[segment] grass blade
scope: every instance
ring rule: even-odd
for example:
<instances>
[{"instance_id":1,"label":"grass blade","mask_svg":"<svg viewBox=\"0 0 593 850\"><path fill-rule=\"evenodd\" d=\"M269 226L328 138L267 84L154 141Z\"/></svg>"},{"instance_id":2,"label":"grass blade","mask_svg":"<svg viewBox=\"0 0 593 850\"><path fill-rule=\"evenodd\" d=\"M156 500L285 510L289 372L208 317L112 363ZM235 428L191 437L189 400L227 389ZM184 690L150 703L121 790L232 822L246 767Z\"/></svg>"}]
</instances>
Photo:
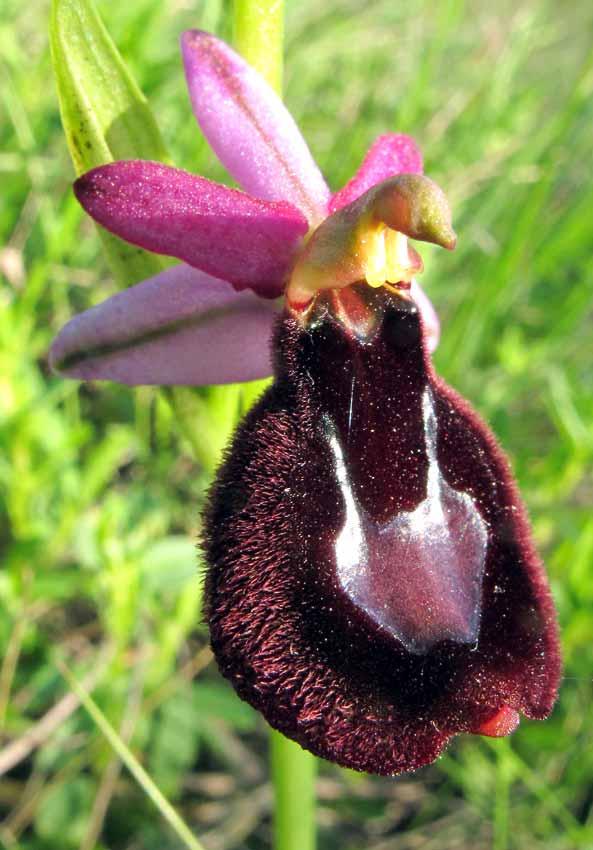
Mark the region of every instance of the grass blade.
<instances>
[{"instance_id":1,"label":"grass blade","mask_svg":"<svg viewBox=\"0 0 593 850\"><path fill-rule=\"evenodd\" d=\"M163 817L188 850L205 850L199 841L194 837L189 828L153 781L110 723L99 707L63 662L58 662L58 668L70 687L112 747L115 752L159 811Z\"/></svg>"}]
</instances>

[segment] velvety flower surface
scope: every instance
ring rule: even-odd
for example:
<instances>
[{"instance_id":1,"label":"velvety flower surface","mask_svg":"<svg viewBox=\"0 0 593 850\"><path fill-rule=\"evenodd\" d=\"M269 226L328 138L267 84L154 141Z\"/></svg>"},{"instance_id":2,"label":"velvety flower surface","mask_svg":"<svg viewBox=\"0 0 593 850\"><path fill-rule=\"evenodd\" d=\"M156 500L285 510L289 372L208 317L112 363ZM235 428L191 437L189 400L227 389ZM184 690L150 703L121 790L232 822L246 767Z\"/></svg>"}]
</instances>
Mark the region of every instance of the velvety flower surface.
<instances>
[{"instance_id":1,"label":"velvety flower surface","mask_svg":"<svg viewBox=\"0 0 593 850\"><path fill-rule=\"evenodd\" d=\"M207 590L212 644L222 670L243 697L262 712L273 726L319 755L355 769L390 775L414 769L435 759L453 734L464 732L500 737L516 729L520 712L531 718L547 717L555 700L560 668L554 610L545 575L532 544L526 515L503 453L471 407L435 375L425 347L418 310L410 300L382 289L361 295L373 320L361 336L361 304L319 299L305 327L287 311L277 331L276 381L240 427L213 490L206 524Z\"/></svg>"},{"instance_id":2,"label":"velvety flower surface","mask_svg":"<svg viewBox=\"0 0 593 850\"><path fill-rule=\"evenodd\" d=\"M492 434L467 403L436 376L429 356L438 341L438 319L415 279L423 264L408 240L429 241L452 250L456 242L444 193L422 173L421 154L408 136L382 135L369 150L359 171L343 189L331 195L289 113L264 81L224 43L203 32L188 32L181 44L194 113L215 152L247 194L155 162L117 162L86 173L74 185L79 201L100 224L136 245L183 260L180 264L116 296L69 322L53 344L52 362L63 374L86 379L105 378L131 384L204 384L246 380L274 373L274 382L239 427L211 491L202 540L207 563L206 602L213 649L221 669L241 696L262 712L270 724L315 753L352 768L390 775L413 769L434 760L453 735L464 732L495 736L510 734L521 717L544 718L552 709L559 681L560 663L555 615L545 574L534 548L526 515L507 463Z\"/></svg>"}]
</instances>

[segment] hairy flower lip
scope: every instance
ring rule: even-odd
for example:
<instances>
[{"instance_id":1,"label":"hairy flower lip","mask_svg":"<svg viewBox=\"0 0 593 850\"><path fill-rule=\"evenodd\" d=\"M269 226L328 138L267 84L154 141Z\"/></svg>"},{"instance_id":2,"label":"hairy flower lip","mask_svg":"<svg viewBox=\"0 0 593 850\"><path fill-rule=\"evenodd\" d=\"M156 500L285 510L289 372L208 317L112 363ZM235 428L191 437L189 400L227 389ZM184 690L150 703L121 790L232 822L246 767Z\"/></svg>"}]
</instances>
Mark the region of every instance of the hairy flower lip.
<instances>
[{"instance_id":1,"label":"hairy flower lip","mask_svg":"<svg viewBox=\"0 0 593 850\"><path fill-rule=\"evenodd\" d=\"M415 306L407 299L361 285L366 300L400 303L395 313L386 311L383 328L361 340L320 305L318 320L305 329L286 312L277 331L276 381L242 424L210 495L204 543L209 568L205 595L212 642L221 670L241 695L263 713L270 724L316 754L354 769L389 775L416 769L436 759L453 735L467 733L495 736L511 734L521 714L539 720L550 714L556 697L560 672L558 635L552 600L543 569L532 544L527 518L506 460L491 433L467 403L434 374ZM380 523L415 507L424 498L423 443L414 426L419 391L427 379L435 398L438 427L437 455L448 484L458 492L471 494L487 525L490 541L483 580L479 639L475 645L445 640L420 653L409 652L337 584L333 539L344 527L344 503L335 493L336 470L323 430L324 416L329 415L349 453L353 493Z\"/></svg>"}]
</instances>

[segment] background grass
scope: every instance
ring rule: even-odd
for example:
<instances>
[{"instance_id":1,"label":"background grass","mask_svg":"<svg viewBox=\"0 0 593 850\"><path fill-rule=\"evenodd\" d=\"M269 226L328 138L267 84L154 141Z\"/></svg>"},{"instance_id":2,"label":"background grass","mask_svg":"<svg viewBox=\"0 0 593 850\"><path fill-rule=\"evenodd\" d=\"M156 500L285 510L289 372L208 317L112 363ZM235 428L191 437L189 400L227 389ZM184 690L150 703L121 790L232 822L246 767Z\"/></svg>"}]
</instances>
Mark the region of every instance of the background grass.
<instances>
[{"instance_id":1,"label":"background grass","mask_svg":"<svg viewBox=\"0 0 593 850\"><path fill-rule=\"evenodd\" d=\"M286 98L332 186L337 187L353 172L374 135L393 128L413 133L425 150L427 170L445 188L453 204L460 245L454 255L423 248L427 269L423 281L443 317L444 335L436 366L487 417L512 459L549 569L563 629L566 675L557 709L546 724L524 722L511 740L457 739L437 765L398 780L373 779L323 765L319 779L321 847L328 850L449 850L463 848L574 850L593 847L593 493L592 246L593 10L589 2L450 0L288 2ZM82 216L70 193L71 169L60 124L48 57L46 0L0 0L0 539L3 563L0 578L0 766L12 766L0 779L0 845L28 850L179 847L153 806L114 759L110 746L72 698L55 662L65 657L121 735L209 850L269 848L271 799L263 722L217 676L199 620L200 594L193 543L199 529L199 506L221 444L220 423L232 417L234 401L220 388L204 393L198 405L203 437L200 466L175 427L165 401L152 390L66 383L47 373L46 354L51 337L67 317L113 292L93 226ZM101 0L103 19L151 102L176 163L216 179L224 176L192 121L176 43L180 30L195 25L227 35L228 13L220 2L136 0L115 4Z\"/></svg>"}]
</instances>

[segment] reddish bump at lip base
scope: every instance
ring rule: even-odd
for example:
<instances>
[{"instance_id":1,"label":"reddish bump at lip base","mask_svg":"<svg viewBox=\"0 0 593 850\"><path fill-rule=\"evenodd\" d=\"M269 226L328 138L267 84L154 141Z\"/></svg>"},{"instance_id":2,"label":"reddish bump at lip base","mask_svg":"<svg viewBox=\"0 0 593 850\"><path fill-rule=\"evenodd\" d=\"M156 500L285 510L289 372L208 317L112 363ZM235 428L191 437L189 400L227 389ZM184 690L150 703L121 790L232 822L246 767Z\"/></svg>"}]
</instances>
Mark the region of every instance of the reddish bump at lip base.
<instances>
[{"instance_id":1,"label":"reddish bump at lip base","mask_svg":"<svg viewBox=\"0 0 593 850\"><path fill-rule=\"evenodd\" d=\"M518 712L507 706L503 706L496 714L487 721L480 725L476 732L481 735L489 737L503 737L512 733L519 726L520 720L520 716Z\"/></svg>"}]
</instances>

